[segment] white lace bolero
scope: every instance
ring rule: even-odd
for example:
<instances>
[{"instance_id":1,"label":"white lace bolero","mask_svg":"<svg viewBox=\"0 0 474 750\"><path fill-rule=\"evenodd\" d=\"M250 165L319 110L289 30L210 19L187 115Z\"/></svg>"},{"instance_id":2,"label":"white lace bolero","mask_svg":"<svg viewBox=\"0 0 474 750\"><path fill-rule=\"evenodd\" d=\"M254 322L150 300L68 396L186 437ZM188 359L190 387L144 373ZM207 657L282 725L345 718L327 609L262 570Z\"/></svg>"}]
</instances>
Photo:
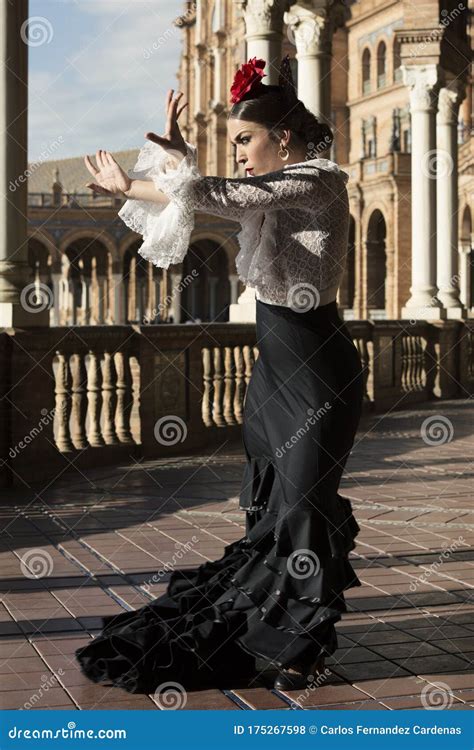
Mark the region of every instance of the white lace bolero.
<instances>
[{"instance_id":1,"label":"white lace bolero","mask_svg":"<svg viewBox=\"0 0 474 750\"><path fill-rule=\"evenodd\" d=\"M343 274L347 251L349 208L346 184L349 176L333 161L316 158L261 175L238 178L202 176L197 166L196 147L186 142L187 154L182 160L173 159L159 144L147 141L140 151L136 165L128 174L131 178L150 180L169 197L170 203L164 204L128 199L117 214L127 226L144 237L138 253L162 269L181 262L189 249L195 210L241 222L241 231L237 234L240 250L236 258L237 273L246 286L254 287L258 297L272 304L287 305L297 290L316 288L323 304L324 295L334 299Z\"/></svg>"}]
</instances>

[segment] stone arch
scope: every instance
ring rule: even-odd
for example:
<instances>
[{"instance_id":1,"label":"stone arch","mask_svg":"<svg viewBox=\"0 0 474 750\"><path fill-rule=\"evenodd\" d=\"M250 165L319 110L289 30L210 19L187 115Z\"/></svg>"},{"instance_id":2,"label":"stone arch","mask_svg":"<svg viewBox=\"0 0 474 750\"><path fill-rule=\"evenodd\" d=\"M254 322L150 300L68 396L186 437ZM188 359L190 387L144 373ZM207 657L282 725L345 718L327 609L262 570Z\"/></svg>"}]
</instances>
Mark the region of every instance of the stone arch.
<instances>
[{"instance_id":1,"label":"stone arch","mask_svg":"<svg viewBox=\"0 0 474 750\"><path fill-rule=\"evenodd\" d=\"M387 303L386 296L387 258L386 244L387 236L387 224L383 212L378 208L373 208L368 219L365 245L366 249L366 281L367 311L374 311L373 317L384 317Z\"/></svg>"},{"instance_id":2,"label":"stone arch","mask_svg":"<svg viewBox=\"0 0 474 750\"><path fill-rule=\"evenodd\" d=\"M191 244L190 248L183 261L183 278L191 279L190 283L185 286L181 294L181 309L182 323L187 320L214 321L219 322L228 321L231 295L230 291L229 270L230 266L228 255L223 244L207 237L202 237Z\"/></svg>"},{"instance_id":3,"label":"stone arch","mask_svg":"<svg viewBox=\"0 0 474 750\"><path fill-rule=\"evenodd\" d=\"M70 232L63 238L60 248L63 255L61 274L60 291L62 318L66 317L65 325L90 325L103 324L111 320L110 299L110 284L112 264L112 251L114 244L103 242L103 234L95 235L89 231Z\"/></svg>"},{"instance_id":4,"label":"stone arch","mask_svg":"<svg viewBox=\"0 0 474 750\"><path fill-rule=\"evenodd\" d=\"M342 309L353 309L354 305L355 291L355 258L356 236L356 228L355 219L351 213L349 220L348 244L345 268L339 295L339 303Z\"/></svg>"},{"instance_id":5,"label":"stone arch","mask_svg":"<svg viewBox=\"0 0 474 750\"><path fill-rule=\"evenodd\" d=\"M401 49L401 45L399 39L395 36L393 41L392 52L392 82L395 83L402 82L403 78L402 70Z\"/></svg>"},{"instance_id":6,"label":"stone arch","mask_svg":"<svg viewBox=\"0 0 474 750\"><path fill-rule=\"evenodd\" d=\"M361 68L362 80L361 91L362 95L367 94L371 91L371 50L367 45L362 52L361 63Z\"/></svg>"},{"instance_id":7,"label":"stone arch","mask_svg":"<svg viewBox=\"0 0 474 750\"><path fill-rule=\"evenodd\" d=\"M388 49L386 41L382 37L377 44L376 59L376 79L377 89L383 88L387 83L388 79L387 74L387 49Z\"/></svg>"}]
</instances>

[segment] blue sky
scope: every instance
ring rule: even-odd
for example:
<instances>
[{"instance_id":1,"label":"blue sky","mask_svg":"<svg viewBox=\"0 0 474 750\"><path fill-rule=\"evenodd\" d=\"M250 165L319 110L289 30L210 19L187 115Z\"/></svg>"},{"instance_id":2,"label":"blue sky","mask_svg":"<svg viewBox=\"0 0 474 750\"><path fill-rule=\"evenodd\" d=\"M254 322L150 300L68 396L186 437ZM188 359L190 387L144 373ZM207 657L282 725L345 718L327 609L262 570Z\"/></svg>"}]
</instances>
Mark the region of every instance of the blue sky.
<instances>
[{"instance_id":1,"label":"blue sky","mask_svg":"<svg viewBox=\"0 0 474 750\"><path fill-rule=\"evenodd\" d=\"M165 121L164 112L166 92L170 88L178 89L177 74L184 33L171 22L185 10L184 0L30 0L28 25L29 53L29 83L28 134L29 162L92 154L99 148L115 151L141 146L145 140L144 133L149 130L163 134Z\"/></svg>"}]
</instances>

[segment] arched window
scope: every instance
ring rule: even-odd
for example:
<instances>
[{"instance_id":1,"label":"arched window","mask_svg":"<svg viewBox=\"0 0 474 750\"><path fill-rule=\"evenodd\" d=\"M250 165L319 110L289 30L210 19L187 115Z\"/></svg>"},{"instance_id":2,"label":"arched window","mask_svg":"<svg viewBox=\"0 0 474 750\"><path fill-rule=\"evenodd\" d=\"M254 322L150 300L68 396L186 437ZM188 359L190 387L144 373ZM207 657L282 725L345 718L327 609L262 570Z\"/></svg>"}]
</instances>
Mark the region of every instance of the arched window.
<instances>
[{"instance_id":1,"label":"arched window","mask_svg":"<svg viewBox=\"0 0 474 750\"><path fill-rule=\"evenodd\" d=\"M393 78L394 82L402 82L403 78L401 65L402 65L400 53L400 44L398 40L395 40L394 44L393 53Z\"/></svg>"},{"instance_id":2,"label":"arched window","mask_svg":"<svg viewBox=\"0 0 474 750\"><path fill-rule=\"evenodd\" d=\"M381 41L377 49L377 88L383 88L386 84L386 45L384 41Z\"/></svg>"},{"instance_id":3,"label":"arched window","mask_svg":"<svg viewBox=\"0 0 474 750\"><path fill-rule=\"evenodd\" d=\"M386 239L387 232L385 219L380 210L375 209L371 215L368 226L366 239L367 287L367 305L369 317L373 319L386 319L386 278L387 272Z\"/></svg>"},{"instance_id":4,"label":"arched window","mask_svg":"<svg viewBox=\"0 0 474 750\"><path fill-rule=\"evenodd\" d=\"M367 47L363 52L362 61L362 93L366 94L370 92L371 72L371 55L370 51Z\"/></svg>"}]
</instances>

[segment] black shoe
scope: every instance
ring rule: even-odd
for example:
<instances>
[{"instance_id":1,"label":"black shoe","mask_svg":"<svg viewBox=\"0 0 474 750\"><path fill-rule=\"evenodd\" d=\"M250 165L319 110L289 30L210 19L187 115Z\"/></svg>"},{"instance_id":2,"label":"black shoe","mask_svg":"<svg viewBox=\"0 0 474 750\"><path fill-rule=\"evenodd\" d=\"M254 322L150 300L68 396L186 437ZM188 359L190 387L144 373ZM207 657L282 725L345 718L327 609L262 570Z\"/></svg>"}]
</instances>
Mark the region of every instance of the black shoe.
<instances>
[{"instance_id":1,"label":"black shoe","mask_svg":"<svg viewBox=\"0 0 474 750\"><path fill-rule=\"evenodd\" d=\"M319 657L313 665L311 670L306 673L296 672L291 672L286 669L281 669L274 682L274 688L280 690L292 690L306 688L310 682L314 679L316 675L324 669L324 657Z\"/></svg>"},{"instance_id":2,"label":"black shoe","mask_svg":"<svg viewBox=\"0 0 474 750\"><path fill-rule=\"evenodd\" d=\"M305 674L292 672L283 669L275 679L274 684L274 688L280 690L295 690L307 687L310 676Z\"/></svg>"}]
</instances>

